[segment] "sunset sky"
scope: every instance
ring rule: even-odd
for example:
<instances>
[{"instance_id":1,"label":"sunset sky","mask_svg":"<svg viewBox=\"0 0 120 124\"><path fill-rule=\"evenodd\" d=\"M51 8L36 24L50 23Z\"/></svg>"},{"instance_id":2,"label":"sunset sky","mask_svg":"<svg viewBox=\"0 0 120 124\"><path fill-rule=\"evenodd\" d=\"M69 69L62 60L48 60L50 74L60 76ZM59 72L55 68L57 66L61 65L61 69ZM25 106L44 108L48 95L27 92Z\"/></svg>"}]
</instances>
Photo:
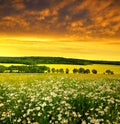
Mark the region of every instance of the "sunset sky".
<instances>
[{"instance_id":1,"label":"sunset sky","mask_svg":"<svg viewBox=\"0 0 120 124\"><path fill-rule=\"evenodd\" d=\"M72 58L76 58L96 60L107 60L120 61L120 0L0 0L0 56L55 56Z\"/></svg>"}]
</instances>

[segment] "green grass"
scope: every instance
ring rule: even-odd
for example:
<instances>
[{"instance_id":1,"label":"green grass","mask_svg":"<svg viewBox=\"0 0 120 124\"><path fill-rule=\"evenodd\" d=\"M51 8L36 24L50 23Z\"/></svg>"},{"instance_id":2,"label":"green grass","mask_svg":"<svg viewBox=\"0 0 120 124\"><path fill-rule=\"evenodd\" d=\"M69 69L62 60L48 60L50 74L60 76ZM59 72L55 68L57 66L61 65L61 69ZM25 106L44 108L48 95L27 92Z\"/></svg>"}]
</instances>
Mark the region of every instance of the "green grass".
<instances>
[{"instance_id":1,"label":"green grass","mask_svg":"<svg viewBox=\"0 0 120 124\"><path fill-rule=\"evenodd\" d=\"M0 124L29 124L27 123L34 124L89 124L98 124L100 123L107 124L109 123L116 124L120 123L120 75L89 75L83 74L85 75L73 74L34 74L0 74Z\"/></svg>"}]
</instances>

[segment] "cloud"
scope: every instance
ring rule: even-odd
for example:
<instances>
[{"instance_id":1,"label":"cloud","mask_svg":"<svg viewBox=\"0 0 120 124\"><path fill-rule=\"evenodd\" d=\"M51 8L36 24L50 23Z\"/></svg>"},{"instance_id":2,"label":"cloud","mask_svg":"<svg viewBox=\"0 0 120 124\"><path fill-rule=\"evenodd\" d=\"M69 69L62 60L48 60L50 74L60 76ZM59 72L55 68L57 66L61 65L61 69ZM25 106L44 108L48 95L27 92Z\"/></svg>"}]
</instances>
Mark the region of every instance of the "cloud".
<instances>
[{"instance_id":1,"label":"cloud","mask_svg":"<svg viewBox=\"0 0 120 124\"><path fill-rule=\"evenodd\" d=\"M27 30L25 31L29 30L29 24L25 19L21 18L20 17L20 16L15 17L11 16L5 16L5 18L4 16L0 22L0 25L1 29L10 31L11 32L15 32L24 28L24 30Z\"/></svg>"},{"instance_id":2,"label":"cloud","mask_svg":"<svg viewBox=\"0 0 120 124\"><path fill-rule=\"evenodd\" d=\"M120 38L120 23L119 25L120 19L120 15L119 6L120 2L115 0L106 0L108 1L102 0L56 0L34 0L36 1L30 0L1 0L0 3L0 28L1 26L0 32L7 32L9 33L14 32L30 34L29 33L44 35L60 35L65 36L74 37L82 39L109 38L116 38L114 37Z\"/></svg>"},{"instance_id":3,"label":"cloud","mask_svg":"<svg viewBox=\"0 0 120 124\"><path fill-rule=\"evenodd\" d=\"M14 0L10 1L12 2L12 7L16 10L21 10L25 9L25 5L23 0Z\"/></svg>"}]
</instances>

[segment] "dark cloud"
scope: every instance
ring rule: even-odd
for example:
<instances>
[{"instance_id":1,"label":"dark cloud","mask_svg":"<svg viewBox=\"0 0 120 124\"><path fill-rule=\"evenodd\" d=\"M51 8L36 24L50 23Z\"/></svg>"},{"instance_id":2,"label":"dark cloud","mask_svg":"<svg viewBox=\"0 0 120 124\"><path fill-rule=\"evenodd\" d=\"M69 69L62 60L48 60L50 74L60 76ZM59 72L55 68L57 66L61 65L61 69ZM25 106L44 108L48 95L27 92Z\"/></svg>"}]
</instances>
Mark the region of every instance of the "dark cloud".
<instances>
[{"instance_id":1,"label":"dark cloud","mask_svg":"<svg viewBox=\"0 0 120 124\"><path fill-rule=\"evenodd\" d=\"M119 9L120 1L118 0L106 0L108 1L102 0L50 0L0 0L0 32L2 33L6 32L11 33L11 32L18 33L16 32L27 33L31 33L42 34L46 35L51 34L68 36L79 37L83 39L95 37L102 38L106 38L110 37L111 38L116 38L114 37L120 38L120 13Z\"/></svg>"},{"instance_id":2,"label":"dark cloud","mask_svg":"<svg viewBox=\"0 0 120 124\"><path fill-rule=\"evenodd\" d=\"M36 1L30 0L25 1L24 3L26 7L26 9L31 10L42 10L50 6L50 2L47 0L34 0Z\"/></svg>"},{"instance_id":3,"label":"dark cloud","mask_svg":"<svg viewBox=\"0 0 120 124\"><path fill-rule=\"evenodd\" d=\"M79 13L75 14L72 16L72 20L85 20L89 18L89 10L85 8L86 9L81 10Z\"/></svg>"}]
</instances>

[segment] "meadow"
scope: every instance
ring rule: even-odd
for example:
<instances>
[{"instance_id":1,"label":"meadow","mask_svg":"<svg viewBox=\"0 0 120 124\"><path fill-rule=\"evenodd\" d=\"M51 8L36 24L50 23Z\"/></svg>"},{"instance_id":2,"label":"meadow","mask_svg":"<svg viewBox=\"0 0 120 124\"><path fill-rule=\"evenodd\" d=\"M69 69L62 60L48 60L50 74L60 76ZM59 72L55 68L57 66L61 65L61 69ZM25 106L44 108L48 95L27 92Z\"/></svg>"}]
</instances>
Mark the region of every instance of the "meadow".
<instances>
[{"instance_id":1,"label":"meadow","mask_svg":"<svg viewBox=\"0 0 120 124\"><path fill-rule=\"evenodd\" d=\"M0 75L0 124L119 124L120 122L120 75L104 75L96 74L98 75L88 74L30 74L4 73Z\"/></svg>"}]
</instances>

